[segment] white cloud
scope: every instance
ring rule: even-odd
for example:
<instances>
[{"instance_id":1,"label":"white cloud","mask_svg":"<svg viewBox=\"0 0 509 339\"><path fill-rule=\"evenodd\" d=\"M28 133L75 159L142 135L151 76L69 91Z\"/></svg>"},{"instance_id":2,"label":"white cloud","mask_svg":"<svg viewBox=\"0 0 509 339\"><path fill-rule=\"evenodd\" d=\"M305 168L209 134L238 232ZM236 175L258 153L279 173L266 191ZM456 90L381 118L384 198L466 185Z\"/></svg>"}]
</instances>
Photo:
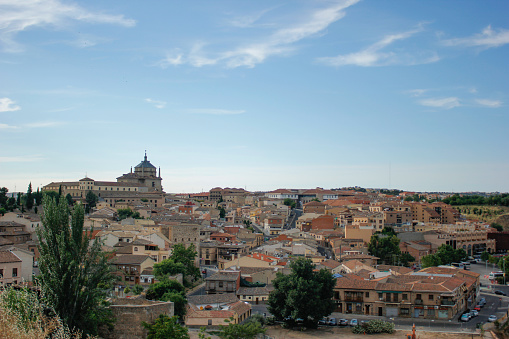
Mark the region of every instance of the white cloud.
<instances>
[{"instance_id":1,"label":"white cloud","mask_svg":"<svg viewBox=\"0 0 509 339\"><path fill-rule=\"evenodd\" d=\"M0 112L16 111L21 109L20 106L14 104L16 103L9 98L5 97L6 98L0 98Z\"/></svg>"},{"instance_id":2,"label":"white cloud","mask_svg":"<svg viewBox=\"0 0 509 339\"><path fill-rule=\"evenodd\" d=\"M30 162L39 161L43 159L42 156L38 155L34 155L36 156L24 156L4 157L0 157L0 163L15 162Z\"/></svg>"},{"instance_id":3,"label":"white cloud","mask_svg":"<svg viewBox=\"0 0 509 339\"><path fill-rule=\"evenodd\" d=\"M166 106L166 102L157 100L149 99L151 98L147 98L144 100L148 103L153 104L156 108L161 109L165 107Z\"/></svg>"},{"instance_id":4,"label":"white cloud","mask_svg":"<svg viewBox=\"0 0 509 339\"><path fill-rule=\"evenodd\" d=\"M206 45L200 42L194 45L187 56L179 55L167 57L158 63L162 67L170 65L179 65L183 63L189 64L195 67L199 67L221 63L225 64L229 68L234 68L243 66L251 68L265 61L268 57L276 55L282 55L295 49L293 45L301 40L312 36L322 32L330 25L345 16L344 10L360 1L361 0L342 0L329 7L313 11L306 20L292 26L279 29L258 42L249 44L241 45L235 48L221 52L215 53L212 57L205 53L203 47Z\"/></svg>"},{"instance_id":5,"label":"white cloud","mask_svg":"<svg viewBox=\"0 0 509 339\"><path fill-rule=\"evenodd\" d=\"M188 110L189 113L198 114L220 115L232 115L241 114L245 113L245 110L235 110L215 109L192 109Z\"/></svg>"},{"instance_id":6,"label":"white cloud","mask_svg":"<svg viewBox=\"0 0 509 339\"><path fill-rule=\"evenodd\" d=\"M448 97L446 98L433 98L420 100L419 103L424 106L440 108L449 109L456 107L461 106L459 98L455 97Z\"/></svg>"},{"instance_id":7,"label":"white cloud","mask_svg":"<svg viewBox=\"0 0 509 339\"><path fill-rule=\"evenodd\" d=\"M421 96L430 90L426 89L411 89L413 90L409 90L405 92L409 94L409 95L413 97L417 97Z\"/></svg>"},{"instance_id":8,"label":"white cloud","mask_svg":"<svg viewBox=\"0 0 509 339\"><path fill-rule=\"evenodd\" d=\"M37 122L33 123L27 124L24 126L31 128L43 128L59 126L65 124L62 122Z\"/></svg>"},{"instance_id":9,"label":"white cloud","mask_svg":"<svg viewBox=\"0 0 509 339\"><path fill-rule=\"evenodd\" d=\"M5 129L15 129L18 127L9 125L1 123L0 123L0 130Z\"/></svg>"},{"instance_id":10,"label":"white cloud","mask_svg":"<svg viewBox=\"0 0 509 339\"><path fill-rule=\"evenodd\" d=\"M129 27L136 25L135 20L125 18L123 15L113 15L95 12L91 12L75 4L69 3L64 3L59 0L26 0L22 1L14 0L2 0L0 3L0 43L4 46L5 50L12 52L20 51L21 47L13 40L16 34L29 28L51 26L59 28L65 26L68 21L79 21L91 23L101 23L119 25Z\"/></svg>"},{"instance_id":11,"label":"white cloud","mask_svg":"<svg viewBox=\"0 0 509 339\"><path fill-rule=\"evenodd\" d=\"M426 55L413 55L391 52L393 51L381 51L398 41L406 39L418 33L423 31L423 25L419 25L417 28L409 31L396 34L388 35L379 41L358 52L330 57L317 58L318 61L331 66L340 67L338 66L353 65L366 67L377 66L382 66L394 64L405 64L410 65L437 62L440 58L434 53L429 53Z\"/></svg>"},{"instance_id":12,"label":"white cloud","mask_svg":"<svg viewBox=\"0 0 509 339\"><path fill-rule=\"evenodd\" d=\"M249 15L239 16L232 19L227 22L232 26L242 28L254 27L252 26L264 15L268 12L272 10L274 8L269 8L271 9L266 9Z\"/></svg>"},{"instance_id":13,"label":"white cloud","mask_svg":"<svg viewBox=\"0 0 509 339\"><path fill-rule=\"evenodd\" d=\"M497 108L502 106L502 101L485 99L476 99L475 101L479 104L483 106L493 108Z\"/></svg>"},{"instance_id":14,"label":"white cloud","mask_svg":"<svg viewBox=\"0 0 509 339\"><path fill-rule=\"evenodd\" d=\"M501 29L495 30L491 28L491 25L489 25L480 33L469 37L463 38L457 38L445 40L443 42L444 45L451 46L470 46L472 47L476 46L488 48L497 47L507 44L509 44L509 30L505 29Z\"/></svg>"}]
</instances>

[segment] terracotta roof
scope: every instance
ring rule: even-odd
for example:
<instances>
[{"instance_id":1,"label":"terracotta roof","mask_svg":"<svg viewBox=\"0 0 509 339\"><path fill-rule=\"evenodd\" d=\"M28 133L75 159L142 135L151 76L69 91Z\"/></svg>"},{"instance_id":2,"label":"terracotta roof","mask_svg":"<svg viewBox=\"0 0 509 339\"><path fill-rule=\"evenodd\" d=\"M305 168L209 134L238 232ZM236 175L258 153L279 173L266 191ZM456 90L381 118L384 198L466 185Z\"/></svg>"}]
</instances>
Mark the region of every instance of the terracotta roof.
<instances>
[{"instance_id":1,"label":"terracotta roof","mask_svg":"<svg viewBox=\"0 0 509 339\"><path fill-rule=\"evenodd\" d=\"M225 293L221 294L217 294L199 295L187 296L188 303L196 305L204 304L223 303L235 303L239 300L235 294L231 293Z\"/></svg>"},{"instance_id":2,"label":"terracotta roof","mask_svg":"<svg viewBox=\"0 0 509 339\"><path fill-rule=\"evenodd\" d=\"M10 251L0 251L0 263L7 263L18 262L22 262L22 260L13 253Z\"/></svg>"},{"instance_id":3,"label":"terracotta roof","mask_svg":"<svg viewBox=\"0 0 509 339\"><path fill-rule=\"evenodd\" d=\"M333 269L341 265L342 264L337 261L332 259L329 259L322 261L320 264L327 267L331 269Z\"/></svg>"},{"instance_id":4,"label":"terracotta roof","mask_svg":"<svg viewBox=\"0 0 509 339\"><path fill-rule=\"evenodd\" d=\"M350 275L348 276L341 277L336 279L336 283L335 288L346 289L352 289L369 290L373 290L376 288L377 282L373 281L366 280L362 280L358 278L356 279Z\"/></svg>"}]
</instances>

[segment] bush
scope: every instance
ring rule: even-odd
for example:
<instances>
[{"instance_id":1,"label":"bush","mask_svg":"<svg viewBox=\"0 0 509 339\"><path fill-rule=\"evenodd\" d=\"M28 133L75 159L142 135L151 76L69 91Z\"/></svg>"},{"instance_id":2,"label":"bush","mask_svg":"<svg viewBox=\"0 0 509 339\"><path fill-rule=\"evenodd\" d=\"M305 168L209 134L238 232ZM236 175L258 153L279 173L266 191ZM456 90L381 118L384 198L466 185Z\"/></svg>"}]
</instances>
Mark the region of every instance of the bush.
<instances>
[{"instance_id":1,"label":"bush","mask_svg":"<svg viewBox=\"0 0 509 339\"><path fill-rule=\"evenodd\" d=\"M358 326L353 327L352 332L355 334L373 334L386 333L391 334L395 331L394 327L394 323L389 322L381 320L372 320L366 323L357 325Z\"/></svg>"},{"instance_id":2,"label":"bush","mask_svg":"<svg viewBox=\"0 0 509 339\"><path fill-rule=\"evenodd\" d=\"M141 285L137 284L133 287L132 292L136 295L142 294L141 293L145 290L144 289Z\"/></svg>"}]
</instances>

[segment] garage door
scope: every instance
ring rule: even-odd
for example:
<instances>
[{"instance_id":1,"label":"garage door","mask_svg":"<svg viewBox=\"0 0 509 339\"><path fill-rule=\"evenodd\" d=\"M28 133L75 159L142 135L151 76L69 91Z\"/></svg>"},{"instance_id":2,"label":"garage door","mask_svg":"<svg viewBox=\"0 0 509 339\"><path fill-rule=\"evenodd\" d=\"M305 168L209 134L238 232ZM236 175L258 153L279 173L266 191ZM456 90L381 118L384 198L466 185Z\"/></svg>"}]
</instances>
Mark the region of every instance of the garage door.
<instances>
[{"instance_id":1,"label":"garage door","mask_svg":"<svg viewBox=\"0 0 509 339\"><path fill-rule=\"evenodd\" d=\"M391 317L397 317L398 315L398 308L396 307L386 307L386 316Z\"/></svg>"}]
</instances>

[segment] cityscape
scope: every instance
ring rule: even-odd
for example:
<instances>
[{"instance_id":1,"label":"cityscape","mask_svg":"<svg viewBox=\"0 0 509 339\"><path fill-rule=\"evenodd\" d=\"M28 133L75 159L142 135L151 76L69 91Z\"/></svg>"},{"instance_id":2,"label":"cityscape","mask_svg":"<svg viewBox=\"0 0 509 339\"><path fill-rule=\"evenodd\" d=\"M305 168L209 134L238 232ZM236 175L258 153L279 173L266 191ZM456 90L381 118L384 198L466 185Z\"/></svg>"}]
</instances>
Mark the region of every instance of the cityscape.
<instances>
[{"instance_id":1,"label":"cityscape","mask_svg":"<svg viewBox=\"0 0 509 339\"><path fill-rule=\"evenodd\" d=\"M443 0L414 1L330 0L108 2L73 0L0 0L0 338L57 339L299 339L371 336L375 338L509 338L509 132L509 29L507 1Z\"/></svg>"}]
</instances>

